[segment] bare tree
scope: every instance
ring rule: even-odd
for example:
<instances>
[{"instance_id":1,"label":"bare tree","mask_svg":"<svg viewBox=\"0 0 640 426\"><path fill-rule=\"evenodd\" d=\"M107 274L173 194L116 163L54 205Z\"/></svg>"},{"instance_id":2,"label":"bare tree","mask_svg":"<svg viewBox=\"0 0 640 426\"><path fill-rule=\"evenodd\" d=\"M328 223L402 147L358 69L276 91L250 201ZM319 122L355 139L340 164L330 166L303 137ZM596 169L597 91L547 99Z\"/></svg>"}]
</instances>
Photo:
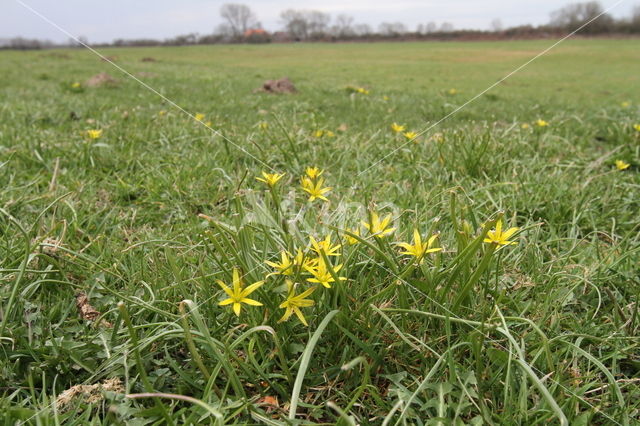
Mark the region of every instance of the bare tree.
<instances>
[{"instance_id":1,"label":"bare tree","mask_svg":"<svg viewBox=\"0 0 640 426\"><path fill-rule=\"evenodd\" d=\"M504 26L501 19L499 18L495 18L497 19L492 20L491 25L491 29L495 32L500 32L504 30Z\"/></svg>"},{"instance_id":2,"label":"bare tree","mask_svg":"<svg viewBox=\"0 0 640 426\"><path fill-rule=\"evenodd\" d=\"M392 23L384 22L379 25L379 34L387 36L395 36L405 34L407 31L407 27L403 23L399 22Z\"/></svg>"},{"instance_id":3,"label":"bare tree","mask_svg":"<svg viewBox=\"0 0 640 426\"><path fill-rule=\"evenodd\" d=\"M575 30L588 23L590 24L582 30L583 32L590 33L597 33L604 32L613 27L614 20L611 16L605 13L603 8L599 2L595 1L580 3L573 3L551 13L550 25L554 27L563 29L569 31Z\"/></svg>"},{"instance_id":4,"label":"bare tree","mask_svg":"<svg viewBox=\"0 0 640 426\"><path fill-rule=\"evenodd\" d=\"M220 10L221 17L225 20L225 24L220 25L218 28L218 32L225 31L227 32L222 34L238 38L245 34L246 30L257 28L261 26L256 16L249 7L243 4L231 3L227 3L222 6Z\"/></svg>"},{"instance_id":5,"label":"bare tree","mask_svg":"<svg viewBox=\"0 0 640 426\"><path fill-rule=\"evenodd\" d=\"M341 14L336 17L336 21L332 29L332 33L338 37L346 37L354 35L354 30L353 25L354 19L351 15Z\"/></svg>"},{"instance_id":6,"label":"bare tree","mask_svg":"<svg viewBox=\"0 0 640 426\"><path fill-rule=\"evenodd\" d=\"M330 20L331 18L329 14L319 11L312 10L305 12L309 23L309 32L311 37L320 37L326 34Z\"/></svg>"},{"instance_id":7,"label":"bare tree","mask_svg":"<svg viewBox=\"0 0 640 426\"><path fill-rule=\"evenodd\" d=\"M453 32L454 28L453 24L448 22L443 22L440 27L439 31L443 33L448 33Z\"/></svg>"},{"instance_id":8,"label":"bare tree","mask_svg":"<svg viewBox=\"0 0 640 426\"><path fill-rule=\"evenodd\" d=\"M437 23L432 21L426 24L425 31L426 34L437 32Z\"/></svg>"},{"instance_id":9,"label":"bare tree","mask_svg":"<svg viewBox=\"0 0 640 426\"><path fill-rule=\"evenodd\" d=\"M369 35L373 33L373 30L369 24L356 24L353 28L355 34L359 36L365 36Z\"/></svg>"},{"instance_id":10,"label":"bare tree","mask_svg":"<svg viewBox=\"0 0 640 426\"><path fill-rule=\"evenodd\" d=\"M331 15L318 11L314 11L289 9L281 12L280 17L285 31L293 38L299 40L307 40L314 37L320 37L326 34Z\"/></svg>"}]
</instances>

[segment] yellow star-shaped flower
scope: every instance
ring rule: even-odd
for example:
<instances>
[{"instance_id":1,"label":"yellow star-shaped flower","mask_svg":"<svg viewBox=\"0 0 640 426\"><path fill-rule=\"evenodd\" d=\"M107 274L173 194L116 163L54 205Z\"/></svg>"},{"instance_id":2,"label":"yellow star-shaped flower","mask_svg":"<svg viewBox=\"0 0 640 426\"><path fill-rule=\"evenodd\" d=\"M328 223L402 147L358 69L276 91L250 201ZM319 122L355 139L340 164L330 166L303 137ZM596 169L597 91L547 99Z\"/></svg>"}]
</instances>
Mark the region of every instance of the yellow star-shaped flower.
<instances>
[{"instance_id":1,"label":"yellow star-shaped flower","mask_svg":"<svg viewBox=\"0 0 640 426\"><path fill-rule=\"evenodd\" d=\"M238 269L234 267L232 275L233 288L229 288L225 283L220 280L215 280L229 297L219 303L220 306L224 306L232 304L232 309L236 316L240 315L242 303L254 306L262 306L262 303L246 297L263 285L265 281L259 281L254 283L243 289L241 280Z\"/></svg>"},{"instance_id":2,"label":"yellow star-shaped flower","mask_svg":"<svg viewBox=\"0 0 640 426\"><path fill-rule=\"evenodd\" d=\"M395 231L395 228L388 228L392 218L392 214L388 214L381 222L377 213L371 211L371 222L369 223L363 221L362 223L367 229L370 233L378 238L382 238L390 234Z\"/></svg>"},{"instance_id":3,"label":"yellow star-shaped flower","mask_svg":"<svg viewBox=\"0 0 640 426\"><path fill-rule=\"evenodd\" d=\"M288 288L288 294L286 300L279 305L279 307L285 309L285 312L278 322L287 321L294 313L305 326L309 326L300 308L313 306L315 301L305 298L314 292L316 288L315 286L308 289L298 295L295 294L295 284L289 280L285 280Z\"/></svg>"},{"instance_id":4,"label":"yellow star-shaped flower","mask_svg":"<svg viewBox=\"0 0 640 426\"><path fill-rule=\"evenodd\" d=\"M421 236L418 230L414 228L413 235L413 244L405 243L398 243L398 246L402 247L405 251L400 253L404 254L409 255L416 257L421 264L424 260L424 256L429 253L437 252L442 250L442 248L432 248L433 244L437 238L437 235L434 235L429 238L425 245L422 241Z\"/></svg>"},{"instance_id":5,"label":"yellow star-shaped flower","mask_svg":"<svg viewBox=\"0 0 640 426\"><path fill-rule=\"evenodd\" d=\"M509 241L509 238L515 234L520 228L513 227L504 232L502 230L502 220L498 220L495 229L488 232L486 237L483 241L486 243L491 243L499 246L514 245L518 243L514 241Z\"/></svg>"},{"instance_id":6,"label":"yellow star-shaped flower","mask_svg":"<svg viewBox=\"0 0 640 426\"><path fill-rule=\"evenodd\" d=\"M274 187L281 178L285 176L285 173L280 174L276 173L268 173L263 171L262 173L262 177L256 177L256 180L264 183L271 187Z\"/></svg>"}]
</instances>

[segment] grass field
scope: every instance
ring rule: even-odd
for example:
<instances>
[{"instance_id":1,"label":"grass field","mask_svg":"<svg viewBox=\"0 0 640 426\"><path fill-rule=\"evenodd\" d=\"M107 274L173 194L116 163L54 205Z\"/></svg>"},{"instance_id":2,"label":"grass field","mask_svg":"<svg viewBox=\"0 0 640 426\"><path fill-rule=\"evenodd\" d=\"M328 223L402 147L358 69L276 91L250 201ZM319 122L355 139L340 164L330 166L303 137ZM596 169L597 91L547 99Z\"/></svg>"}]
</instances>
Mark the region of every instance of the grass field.
<instances>
[{"instance_id":1,"label":"grass field","mask_svg":"<svg viewBox=\"0 0 640 426\"><path fill-rule=\"evenodd\" d=\"M548 46L552 42L322 44L124 49L104 49L104 54L200 119L199 123L86 50L0 52L0 231L2 235L0 283L0 417L4 424L398 424L450 425L511 424L631 425L640 423L640 40L574 40L561 45L413 141L410 132L422 132ZM300 92L292 95L253 93L265 79L289 76ZM84 82L103 70L118 80L113 86L87 87ZM256 179L264 172L285 174L274 186ZM236 276L244 287L232 287Z\"/></svg>"}]
</instances>

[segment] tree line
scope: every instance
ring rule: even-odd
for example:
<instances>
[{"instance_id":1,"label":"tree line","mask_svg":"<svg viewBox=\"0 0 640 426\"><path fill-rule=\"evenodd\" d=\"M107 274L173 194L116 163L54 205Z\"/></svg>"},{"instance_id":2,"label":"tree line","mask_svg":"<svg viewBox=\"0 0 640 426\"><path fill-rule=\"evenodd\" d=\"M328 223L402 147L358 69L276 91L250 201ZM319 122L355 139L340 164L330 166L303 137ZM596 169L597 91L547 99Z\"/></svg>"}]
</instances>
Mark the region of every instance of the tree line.
<instances>
[{"instance_id":1,"label":"tree line","mask_svg":"<svg viewBox=\"0 0 640 426\"><path fill-rule=\"evenodd\" d=\"M534 38L560 36L579 29L578 34L590 36L615 35L640 35L640 4L633 7L629 16L618 19L607 13L597 0L568 5L551 13L549 23L537 26L527 25L505 28L499 18L492 21L490 30L473 30L457 29L449 22L427 22L419 24L414 30L401 22L382 22L375 28L368 24L356 22L353 16L342 14L333 17L327 13L315 10L287 9L280 13L280 30L272 32L266 31L251 8L245 4L233 3L224 4L220 9L221 22L211 34L202 35L195 33L180 35L166 40L144 39L116 39L112 43L92 44L98 46L170 46L225 43L303 42L308 41L323 42L397 40L457 40ZM75 40L70 40L67 44L57 45L51 42L17 37L10 39L0 39L0 48L33 49L66 46L83 46Z\"/></svg>"}]
</instances>

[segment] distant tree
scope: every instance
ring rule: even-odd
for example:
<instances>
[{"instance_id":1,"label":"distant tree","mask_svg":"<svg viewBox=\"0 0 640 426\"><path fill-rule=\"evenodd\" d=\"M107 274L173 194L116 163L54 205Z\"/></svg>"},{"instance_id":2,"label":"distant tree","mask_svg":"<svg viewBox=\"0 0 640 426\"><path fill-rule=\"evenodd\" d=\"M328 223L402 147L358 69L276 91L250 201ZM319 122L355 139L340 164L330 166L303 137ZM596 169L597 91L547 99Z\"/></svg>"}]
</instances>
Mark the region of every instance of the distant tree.
<instances>
[{"instance_id":1,"label":"distant tree","mask_svg":"<svg viewBox=\"0 0 640 426\"><path fill-rule=\"evenodd\" d=\"M598 33L607 32L611 30L615 23L614 19L608 14L604 13L604 9L598 1L591 1L587 2L570 4L562 8L551 13L550 26L568 31L573 31L588 23L590 24L581 31L585 33Z\"/></svg>"},{"instance_id":2,"label":"distant tree","mask_svg":"<svg viewBox=\"0 0 640 426\"><path fill-rule=\"evenodd\" d=\"M504 27L504 26L501 19L497 18L491 21L491 29L495 32L499 32L503 31Z\"/></svg>"},{"instance_id":3,"label":"distant tree","mask_svg":"<svg viewBox=\"0 0 640 426\"><path fill-rule=\"evenodd\" d=\"M425 27L425 33L430 34L428 33L433 33L437 31L437 23L432 21L430 22L428 22Z\"/></svg>"},{"instance_id":4,"label":"distant tree","mask_svg":"<svg viewBox=\"0 0 640 426\"><path fill-rule=\"evenodd\" d=\"M407 33L407 28L404 23L398 22L392 23L384 22L379 25L379 34L386 36L394 36L401 35Z\"/></svg>"},{"instance_id":5,"label":"distant tree","mask_svg":"<svg viewBox=\"0 0 640 426\"><path fill-rule=\"evenodd\" d=\"M449 33L454 31L454 27L452 23L447 22L443 22L440 27L439 31L443 33Z\"/></svg>"},{"instance_id":6,"label":"distant tree","mask_svg":"<svg viewBox=\"0 0 640 426\"><path fill-rule=\"evenodd\" d=\"M341 14L336 17L336 21L331 31L335 36L340 37L348 37L354 35L354 30L353 25L354 19L351 15Z\"/></svg>"},{"instance_id":7,"label":"distant tree","mask_svg":"<svg viewBox=\"0 0 640 426\"><path fill-rule=\"evenodd\" d=\"M261 27L261 25L257 20L256 16L249 7L243 4L231 3L227 3L222 6L220 10L220 15L225 21L225 23L218 26L217 31L218 33L235 38L239 38L243 36L247 30L253 29Z\"/></svg>"},{"instance_id":8,"label":"distant tree","mask_svg":"<svg viewBox=\"0 0 640 426\"><path fill-rule=\"evenodd\" d=\"M326 34L330 20L330 15L323 12L311 10L301 10L289 9L281 12L280 17L282 23L285 31L294 39L301 40L307 40L311 38L319 38Z\"/></svg>"},{"instance_id":9,"label":"distant tree","mask_svg":"<svg viewBox=\"0 0 640 426\"><path fill-rule=\"evenodd\" d=\"M354 33L358 36L367 36L373 33L373 30L371 26L367 24L357 24L353 26Z\"/></svg>"}]
</instances>

